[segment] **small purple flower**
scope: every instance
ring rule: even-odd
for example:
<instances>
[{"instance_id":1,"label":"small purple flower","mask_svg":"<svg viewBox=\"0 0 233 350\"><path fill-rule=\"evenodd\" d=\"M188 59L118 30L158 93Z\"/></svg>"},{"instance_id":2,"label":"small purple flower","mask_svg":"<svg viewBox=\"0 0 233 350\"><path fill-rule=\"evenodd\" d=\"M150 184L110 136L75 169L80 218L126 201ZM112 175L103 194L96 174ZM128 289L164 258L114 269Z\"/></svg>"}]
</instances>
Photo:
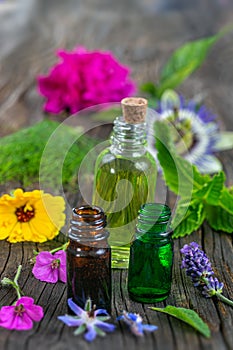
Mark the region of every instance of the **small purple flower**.
<instances>
[{"instance_id":1,"label":"small purple flower","mask_svg":"<svg viewBox=\"0 0 233 350\"><path fill-rule=\"evenodd\" d=\"M18 299L15 305L9 306L3 306L0 311L0 326L8 329L21 330L30 330L33 326L33 321L38 322L42 319L44 315L42 307L34 304L34 300L30 297L25 296Z\"/></svg>"},{"instance_id":2,"label":"small purple flower","mask_svg":"<svg viewBox=\"0 0 233 350\"><path fill-rule=\"evenodd\" d=\"M140 315L135 313L129 313L123 310L122 315L120 315L117 319L117 320L121 320L125 322L129 328L132 333L136 336L143 336L144 333L142 332L147 331L152 332L158 329L158 327L154 325L144 324L142 323L142 319Z\"/></svg>"},{"instance_id":3,"label":"small purple flower","mask_svg":"<svg viewBox=\"0 0 233 350\"><path fill-rule=\"evenodd\" d=\"M204 283L204 280L209 278L210 276L214 274L209 260L205 253L201 250L199 246L196 242L193 242L189 244L191 245L186 244L180 251L183 255L183 259L182 261L181 268L187 269L186 270L187 277L188 276L190 276L195 287L200 285Z\"/></svg>"},{"instance_id":4,"label":"small purple flower","mask_svg":"<svg viewBox=\"0 0 233 350\"><path fill-rule=\"evenodd\" d=\"M210 277L208 280L208 283L205 287L204 285L202 293L206 298L211 297L215 295L215 294L219 294L223 292L222 291L224 285L221 281L220 283L217 278Z\"/></svg>"},{"instance_id":5,"label":"small purple flower","mask_svg":"<svg viewBox=\"0 0 233 350\"><path fill-rule=\"evenodd\" d=\"M33 275L38 279L41 281L52 283L56 283L59 280L65 283L67 278L66 275L66 252L63 250L58 250L60 251L56 251L53 255L51 252L47 251L43 251L39 253L36 257L36 262L32 270Z\"/></svg>"},{"instance_id":6,"label":"small purple flower","mask_svg":"<svg viewBox=\"0 0 233 350\"><path fill-rule=\"evenodd\" d=\"M102 309L95 309L94 305L92 309L92 302L88 298L85 304L84 310L74 303L71 298L67 300L70 308L77 316L66 315L57 317L58 319L65 323L68 327L79 327L74 331L74 335L78 335L85 332L84 337L88 342L93 341L97 335L104 336L107 334L104 332L113 332L115 329L115 325L103 322L111 318L110 317L106 310Z\"/></svg>"}]
</instances>

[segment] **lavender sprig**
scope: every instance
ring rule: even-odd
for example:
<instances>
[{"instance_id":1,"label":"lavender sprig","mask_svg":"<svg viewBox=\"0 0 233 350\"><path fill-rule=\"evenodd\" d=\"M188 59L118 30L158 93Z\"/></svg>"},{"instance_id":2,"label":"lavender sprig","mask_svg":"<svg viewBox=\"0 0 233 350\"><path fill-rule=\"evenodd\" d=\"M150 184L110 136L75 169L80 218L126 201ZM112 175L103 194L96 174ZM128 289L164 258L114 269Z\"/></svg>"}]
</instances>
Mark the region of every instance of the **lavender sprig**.
<instances>
[{"instance_id":1,"label":"lavender sprig","mask_svg":"<svg viewBox=\"0 0 233 350\"><path fill-rule=\"evenodd\" d=\"M232 306L233 306L233 301L230 300L222 295L222 291L224 284L218 281L217 277L213 277L214 272L212 269L211 263L205 253L201 250L199 245L195 242L185 245L180 251L183 256L181 267L182 268L186 269L187 276L191 277L193 283L195 287L199 286L202 290L202 294L206 297L211 297L215 296L224 302Z\"/></svg>"}]
</instances>

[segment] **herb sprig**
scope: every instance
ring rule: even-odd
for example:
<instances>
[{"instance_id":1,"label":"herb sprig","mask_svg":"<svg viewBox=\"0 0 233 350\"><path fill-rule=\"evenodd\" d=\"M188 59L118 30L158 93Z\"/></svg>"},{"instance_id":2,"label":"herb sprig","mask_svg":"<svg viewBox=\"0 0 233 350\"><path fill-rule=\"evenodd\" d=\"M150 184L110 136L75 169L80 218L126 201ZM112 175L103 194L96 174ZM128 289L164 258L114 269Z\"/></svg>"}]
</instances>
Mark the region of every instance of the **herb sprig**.
<instances>
[{"instance_id":1,"label":"herb sprig","mask_svg":"<svg viewBox=\"0 0 233 350\"><path fill-rule=\"evenodd\" d=\"M223 170L213 176L201 174L196 167L178 155L172 142L171 131L171 127L158 120L155 124L156 146L158 153L158 158L163 171L164 178L166 183L172 191L180 197L177 206L175 215L172 223L175 238L184 236L191 233L199 228L206 219L208 223L216 232L220 230L229 233L233 233L233 198L232 189L225 186L226 175Z\"/></svg>"}]
</instances>

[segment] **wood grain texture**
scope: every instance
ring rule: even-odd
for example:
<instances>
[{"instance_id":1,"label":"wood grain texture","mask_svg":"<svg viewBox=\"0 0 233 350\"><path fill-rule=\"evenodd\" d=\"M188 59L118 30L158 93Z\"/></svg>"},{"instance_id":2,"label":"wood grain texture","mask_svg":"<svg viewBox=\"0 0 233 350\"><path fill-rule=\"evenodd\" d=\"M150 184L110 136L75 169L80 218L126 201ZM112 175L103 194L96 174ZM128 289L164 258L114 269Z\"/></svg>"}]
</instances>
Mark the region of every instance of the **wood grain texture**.
<instances>
[{"instance_id":1,"label":"wood grain texture","mask_svg":"<svg viewBox=\"0 0 233 350\"><path fill-rule=\"evenodd\" d=\"M214 34L225 25L233 22L233 3L229 0L197 0L193 2L182 0L130 0L126 1L92 0L81 1L69 0L22 0L15 9L1 11L2 4L0 1L0 133L1 137L43 119L45 115L42 110L43 99L37 92L36 78L37 74L45 74L56 59L54 53L59 48L71 49L78 45L83 45L91 49L97 48L113 51L120 61L132 67L132 75L139 85L149 80L156 82L160 69L174 49L187 41ZM173 318L150 310L146 304L135 303L129 299L127 289L127 270L113 270L112 319L113 323L123 309L141 314L145 322L155 324L159 327L157 331L137 340L120 322L115 333L103 339L99 338L92 344L87 344L82 337L74 337L70 329L57 320L57 316L66 313L66 285L59 283L53 285L37 281L32 274L30 260L34 248L38 250L48 249L56 243L37 244L29 243L10 244L5 241L0 241L0 277L13 276L19 263L24 265L19 283L26 294L33 296L36 302L44 308L45 318L31 330L26 332L19 332L0 329L0 350L40 350L104 349L191 350L229 350L233 348L233 308L213 299L205 300L180 268L181 258L179 250L186 243L197 241L205 250L211 260L218 278L224 282L224 295L233 299L233 244L231 235L215 232L205 223L202 228L188 237L174 240L174 259L172 291L167 301L155 304L159 307L170 305L190 308L196 311L209 325L212 335L211 339L205 339L188 326ZM222 130L232 130L233 92L232 86L233 76L233 51L232 46L233 34L229 33L216 44L202 67L180 86L179 91L190 97L202 94L207 104L218 117ZM107 138L111 130L112 124L96 128L96 123L81 115L76 124L84 126L90 135ZM233 186L233 152L227 151L217 154L223 163L229 185ZM0 305L8 305L17 300L13 289L0 287ZM172 208L176 200L166 189L160 179L161 186L156 198L167 197ZM83 203L81 193L66 193L70 207ZM0 185L0 194L7 193L20 183ZM62 121L63 116L52 117Z\"/></svg>"}]
</instances>

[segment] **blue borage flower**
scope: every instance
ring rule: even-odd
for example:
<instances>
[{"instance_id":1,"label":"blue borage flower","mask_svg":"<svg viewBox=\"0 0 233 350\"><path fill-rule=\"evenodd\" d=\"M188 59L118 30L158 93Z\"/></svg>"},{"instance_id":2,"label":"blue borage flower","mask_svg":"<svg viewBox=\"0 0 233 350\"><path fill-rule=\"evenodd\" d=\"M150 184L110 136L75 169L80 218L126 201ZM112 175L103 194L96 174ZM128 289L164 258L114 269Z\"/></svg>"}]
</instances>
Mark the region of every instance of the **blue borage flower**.
<instances>
[{"instance_id":1,"label":"blue borage flower","mask_svg":"<svg viewBox=\"0 0 233 350\"><path fill-rule=\"evenodd\" d=\"M195 287L201 287L202 293L206 298L215 296L224 302L232 306L233 306L233 301L230 300L222 295L222 292L224 284L218 281L217 277L213 277L214 272L212 269L209 259L204 252L200 248L200 247L196 242L192 242L192 243L184 245L180 251L182 254L182 261L181 268L185 269L187 276L191 277L193 283Z\"/></svg>"},{"instance_id":2,"label":"blue borage flower","mask_svg":"<svg viewBox=\"0 0 233 350\"><path fill-rule=\"evenodd\" d=\"M161 120L170 123L174 128L172 133L177 152L187 160L198 167L199 171L203 173L212 173L220 171L222 168L221 162L214 156L214 152L231 148L233 147L233 133L229 132L220 132L216 116L203 105L199 105L196 101L185 101L185 99L172 90L166 90L162 96L156 113L148 113L148 147L156 159L156 153L153 126L154 120Z\"/></svg>"},{"instance_id":3,"label":"blue borage flower","mask_svg":"<svg viewBox=\"0 0 233 350\"><path fill-rule=\"evenodd\" d=\"M92 301L88 298L85 304L84 310L73 302L71 298L67 300L70 308L75 314L77 316L66 315L57 317L58 319L65 323L68 327L79 327L74 331L74 335L78 335L85 332L84 337L88 342L93 341L97 335L104 336L107 334L104 332L113 332L115 329L115 325L103 322L111 318L105 309L95 309L95 306L92 307Z\"/></svg>"},{"instance_id":4,"label":"blue borage flower","mask_svg":"<svg viewBox=\"0 0 233 350\"><path fill-rule=\"evenodd\" d=\"M120 315L117 319L117 320L121 320L125 322L129 328L132 333L136 336L143 336L144 333L142 332L147 331L152 332L158 329L158 327L154 325L144 324L142 323L142 319L140 315L135 313L131 313L124 311L123 310L122 315Z\"/></svg>"}]
</instances>

